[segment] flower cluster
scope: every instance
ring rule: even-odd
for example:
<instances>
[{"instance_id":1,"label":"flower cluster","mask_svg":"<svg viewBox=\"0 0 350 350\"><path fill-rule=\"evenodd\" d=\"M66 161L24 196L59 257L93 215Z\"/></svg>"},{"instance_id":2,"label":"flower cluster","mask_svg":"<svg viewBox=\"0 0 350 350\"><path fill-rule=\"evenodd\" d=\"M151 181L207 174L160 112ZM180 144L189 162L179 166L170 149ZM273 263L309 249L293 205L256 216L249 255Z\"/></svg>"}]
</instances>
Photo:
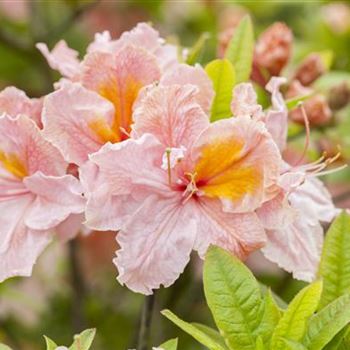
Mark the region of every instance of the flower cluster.
<instances>
[{"instance_id":1,"label":"flower cluster","mask_svg":"<svg viewBox=\"0 0 350 350\"><path fill-rule=\"evenodd\" d=\"M55 86L55 91L39 100L29 99L23 92L10 87L0 93L0 212L0 279L29 274L37 257L55 234L66 239L78 232L82 225L92 230L117 232L118 251L114 262L119 272L118 280L134 291L149 294L161 285L170 286L186 267L193 249L202 257L210 245L219 245L242 259L261 248L266 257L301 279L313 280L318 262L323 238L322 221L329 222L337 214L328 191L316 177L333 159L323 159L311 164L289 164L281 157L287 142L288 112L279 88L286 81L279 77L272 77L266 87L271 95L272 106L265 112L259 104L252 83L241 83L234 88L231 105L232 117L211 122L209 114L215 94L211 80L200 65L191 66L183 63L185 54L159 37L158 32L143 22L114 41L107 32L96 35L81 62L77 53L61 41L51 51L42 43L37 45L52 67L64 76ZM256 52L264 52L269 49L259 44Z\"/></svg>"}]
</instances>

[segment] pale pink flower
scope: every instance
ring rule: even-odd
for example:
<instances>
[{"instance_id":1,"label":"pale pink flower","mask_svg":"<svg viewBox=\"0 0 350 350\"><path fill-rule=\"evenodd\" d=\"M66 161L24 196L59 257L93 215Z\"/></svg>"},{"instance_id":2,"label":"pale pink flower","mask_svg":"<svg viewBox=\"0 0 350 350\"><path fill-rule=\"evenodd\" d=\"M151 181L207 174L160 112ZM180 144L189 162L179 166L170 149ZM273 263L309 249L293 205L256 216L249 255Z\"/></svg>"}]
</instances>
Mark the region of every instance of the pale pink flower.
<instances>
[{"instance_id":1,"label":"pale pink flower","mask_svg":"<svg viewBox=\"0 0 350 350\"><path fill-rule=\"evenodd\" d=\"M42 103L42 99L34 98L29 98L24 92L20 90L15 87L11 86L6 88L0 92L0 115L4 113L14 117L20 115L20 114L25 115L34 120L36 124L40 127L42 126L41 121Z\"/></svg>"},{"instance_id":2,"label":"pale pink flower","mask_svg":"<svg viewBox=\"0 0 350 350\"><path fill-rule=\"evenodd\" d=\"M188 262L190 253L194 248L202 257L210 244L220 245L241 258L265 244L265 234L254 211L266 200L265 195L274 184L279 173L280 158L278 150L263 124L248 117L226 119L211 124L198 103L199 89L192 85L171 85L148 88L134 112L133 138L117 144L106 144L96 153L89 156L90 160L82 167L80 176L88 202L86 210L87 225L98 230L120 230L116 238L120 246L115 263L119 270L119 281L135 291L149 294L161 285L168 286L175 281ZM164 157L168 157L168 166L164 170Z\"/></svg>"},{"instance_id":3,"label":"pale pink flower","mask_svg":"<svg viewBox=\"0 0 350 350\"><path fill-rule=\"evenodd\" d=\"M34 264L38 256L51 240L55 228L72 214L82 213L84 209L84 201L78 180L72 176L66 174L67 163L63 159L58 150L42 137L41 132L32 120L22 115L13 118L3 114L0 118L0 229L1 233L0 248L0 280L19 275L24 276L30 275Z\"/></svg>"}]
</instances>

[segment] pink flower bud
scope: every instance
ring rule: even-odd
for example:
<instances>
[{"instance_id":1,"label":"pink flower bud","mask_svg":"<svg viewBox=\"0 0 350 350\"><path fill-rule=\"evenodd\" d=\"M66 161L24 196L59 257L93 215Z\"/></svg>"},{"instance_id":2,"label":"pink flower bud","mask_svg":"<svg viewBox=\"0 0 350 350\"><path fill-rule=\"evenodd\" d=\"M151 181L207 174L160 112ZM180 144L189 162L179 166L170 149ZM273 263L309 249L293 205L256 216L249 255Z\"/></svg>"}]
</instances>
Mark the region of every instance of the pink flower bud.
<instances>
[{"instance_id":1,"label":"pink flower bud","mask_svg":"<svg viewBox=\"0 0 350 350\"><path fill-rule=\"evenodd\" d=\"M276 22L261 34L256 45L255 52L255 62L261 67L266 69L272 75L278 75L287 63L291 55L293 36L292 32L286 24L280 22Z\"/></svg>"},{"instance_id":2,"label":"pink flower bud","mask_svg":"<svg viewBox=\"0 0 350 350\"><path fill-rule=\"evenodd\" d=\"M306 57L298 67L295 74L294 78L300 81L300 83L306 86L310 85L314 81L323 74L325 73L326 69L324 64L320 55L315 53L312 53Z\"/></svg>"}]
</instances>

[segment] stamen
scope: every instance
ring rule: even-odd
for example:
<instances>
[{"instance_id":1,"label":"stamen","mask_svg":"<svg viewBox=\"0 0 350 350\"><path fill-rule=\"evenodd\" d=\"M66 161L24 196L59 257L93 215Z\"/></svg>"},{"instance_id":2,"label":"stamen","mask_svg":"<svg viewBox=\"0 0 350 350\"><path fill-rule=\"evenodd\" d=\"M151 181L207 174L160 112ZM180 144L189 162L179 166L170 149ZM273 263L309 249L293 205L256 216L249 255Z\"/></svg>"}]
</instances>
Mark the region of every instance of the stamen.
<instances>
[{"instance_id":1,"label":"stamen","mask_svg":"<svg viewBox=\"0 0 350 350\"><path fill-rule=\"evenodd\" d=\"M300 108L304 121L306 134L305 143L303 151L301 156L294 166L299 166L297 165L301 164L305 157L308 149L309 148L310 138L310 127L308 118L302 101L298 104L298 108Z\"/></svg>"},{"instance_id":2,"label":"stamen","mask_svg":"<svg viewBox=\"0 0 350 350\"><path fill-rule=\"evenodd\" d=\"M120 131L124 134L129 138L131 138L131 134L128 132L127 132L125 128L121 127L119 127Z\"/></svg>"},{"instance_id":3,"label":"stamen","mask_svg":"<svg viewBox=\"0 0 350 350\"><path fill-rule=\"evenodd\" d=\"M171 152L171 148L167 148L165 152L166 152L167 162L168 179L169 186L171 186L172 182L171 173L171 162L170 158Z\"/></svg>"},{"instance_id":4,"label":"stamen","mask_svg":"<svg viewBox=\"0 0 350 350\"><path fill-rule=\"evenodd\" d=\"M183 194L183 196L188 196L184 199L183 204L185 204L193 195L193 194L197 192L198 190L196 183L195 178L197 175L196 171L195 173L185 173L185 176L189 177L190 181L187 186L186 190Z\"/></svg>"}]
</instances>

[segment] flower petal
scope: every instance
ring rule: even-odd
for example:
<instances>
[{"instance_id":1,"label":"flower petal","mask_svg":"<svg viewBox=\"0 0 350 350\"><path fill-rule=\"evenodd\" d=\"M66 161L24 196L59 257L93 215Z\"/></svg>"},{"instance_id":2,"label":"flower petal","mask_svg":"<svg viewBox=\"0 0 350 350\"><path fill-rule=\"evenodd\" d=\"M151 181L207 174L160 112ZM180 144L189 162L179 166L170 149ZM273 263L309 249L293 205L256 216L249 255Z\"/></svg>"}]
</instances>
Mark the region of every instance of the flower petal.
<instances>
[{"instance_id":1,"label":"flower petal","mask_svg":"<svg viewBox=\"0 0 350 350\"><path fill-rule=\"evenodd\" d=\"M149 196L133 217L129 219L117 236L117 240L121 248L117 253L117 257L114 261L119 271L118 279L120 283L125 284L133 291L145 294L152 294L152 290L160 287L161 284L167 287L173 283L183 271L189 260L191 251L194 243L197 226L196 222L191 215L191 211L187 211L185 207L179 205L179 198L173 198L165 200L160 200L158 196Z\"/></svg>"},{"instance_id":2,"label":"flower petal","mask_svg":"<svg viewBox=\"0 0 350 350\"><path fill-rule=\"evenodd\" d=\"M85 201L82 195L82 189L78 180L74 177L70 175L59 177L47 176L39 172L38 172L33 175L24 179L24 183L27 189L32 193L36 195L36 199L30 207L26 215L25 224L32 229L39 230L45 230L53 228L65 220L71 214L78 214L84 212Z\"/></svg>"},{"instance_id":3,"label":"flower petal","mask_svg":"<svg viewBox=\"0 0 350 350\"><path fill-rule=\"evenodd\" d=\"M281 159L280 154L275 144L266 130L263 123L247 117L225 119L214 123L205 131L201 134L193 152L193 158L197 160L194 171L198 188L205 196L213 198L221 198L225 211L236 212L243 212L254 211L265 201L271 189L275 185L280 172Z\"/></svg>"},{"instance_id":4,"label":"flower petal","mask_svg":"<svg viewBox=\"0 0 350 350\"><path fill-rule=\"evenodd\" d=\"M85 195L88 201L86 211L86 225L92 229L103 230L119 230L126 217L133 213L134 204L142 203L143 197L151 192L166 193L170 191L166 179L166 171L161 169L163 148L153 136L148 134L143 136L138 140L131 139L115 144L107 144L98 152L90 156L90 161L80 169L80 178L85 191Z\"/></svg>"},{"instance_id":5,"label":"flower petal","mask_svg":"<svg viewBox=\"0 0 350 350\"><path fill-rule=\"evenodd\" d=\"M108 100L113 104L115 109L114 124L113 130L120 133L120 139L128 138L124 131L130 132L132 112L133 105L138 95L140 89L144 86L160 80L160 69L156 61L154 56L142 49L131 46L125 46L114 54L98 52L94 52L86 56L83 64L84 68L82 76L82 84L87 88L95 91Z\"/></svg>"},{"instance_id":6,"label":"flower petal","mask_svg":"<svg viewBox=\"0 0 350 350\"><path fill-rule=\"evenodd\" d=\"M205 72L203 68L198 64L193 67L186 64L178 64L172 69L167 71L162 77L159 84L166 86L171 85L184 85L189 84L197 86L199 89L196 99L198 103L207 114L210 110L214 95L213 85L211 80Z\"/></svg>"},{"instance_id":7,"label":"flower petal","mask_svg":"<svg viewBox=\"0 0 350 350\"><path fill-rule=\"evenodd\" d=\"M146 133L153 134L165 147L180 148L182 146L189 150L191 149L193 143L198 137L201 132L209 126L208 116L203 111L197 103L197 98L198 88L192 85L171 85L169 86L161 86L150 88L138 102L133 115L134 120L133 131L138 137Z\"/></svg>"},{"instance_id":8,"label":"flower petal","mask_svg":"<svg viewBox=\"0 0 350 350\"><path fill-rule=\"evenodd\" d=\"M0 116L0 164L6 167L8 171L18 178L22 178L40 171L48 175L63 175L66 170L67 164L62 157L59 151L51 143L44 139L41 132L33 121L27 117L22 115L12 118L6 115Z\"/></svg>"},{"instance_id":9,"label":"flower petal","mask_svg":"<svg viewBox=\"0 0 350 350\"><path fill-rule=\"evenodd\" d=\"M255 213L246 213L242 214L228 213L223 211L221 202L217 200L200 199L196 204L195 212L197 213L196 217L198 224L198 230L194 249L197 250L200 256L204 256L205 253L210 244L218 245L227 250L236 256L242 259L246 258L250 253L262 247L266 241L265 231Z\"/></svg>"},{"instance_id":10,"label":"flower petal","mask_svg":"<svg viewBox=\"0 0 350 350\"><path fill-rule=\"evenodd\" d=\"M56 70L60 72L63 76L69 78L73 78L80 73L80 63L78 57L79 53L76 51L68 47L67 43L63 40L60 40L50 52L46 44L42 43L37 43L36 46L37 48L43 55L47 60L51 68Z\"/></svg>"},{"instance_id":11,"label":"flower petal","mask_svg":"<svg viewBox=\"0 0 350 350\"><path fill-rule=\"evenodd\" d=\"M44 129L43 131L46 138L59 148L66 160L80 165L88 159L88 155L99 150L102 145L108 141L115 141L119 140L119 129L116 134L112 129L114 110L112 104L107 101L94 92L88 90L78 84L66 83L57 91L48 95L45 99L44 104L43 119Z\"/></svg>"}]
</instances>

